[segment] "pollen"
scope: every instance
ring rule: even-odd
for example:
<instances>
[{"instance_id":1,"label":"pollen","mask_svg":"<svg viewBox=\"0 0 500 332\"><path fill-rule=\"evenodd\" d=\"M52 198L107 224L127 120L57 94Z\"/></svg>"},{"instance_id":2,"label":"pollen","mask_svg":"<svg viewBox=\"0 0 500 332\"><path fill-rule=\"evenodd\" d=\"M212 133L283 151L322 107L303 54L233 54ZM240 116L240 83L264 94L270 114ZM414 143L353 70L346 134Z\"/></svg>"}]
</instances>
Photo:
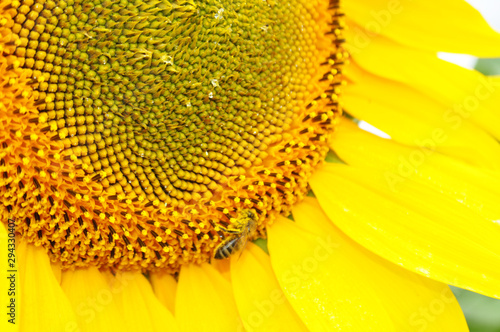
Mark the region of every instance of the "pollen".
<instances>
[{"instance_id":1,"label":"pollen","mask_svg":"<svg viewBox=\"0 0 500 332\"><path fill-rule=\"evenodd\" d=\"M0 119L1 123L0 184L2 220L15 219L19 235L26 241L45 248L52 260L65 268L88 265L126 270L146 270L162 269L175 274L183 264L207 262L214 256L214 250L230 236L225 230L245 211L255 211L255 229L250 238L266 237L266 228L279 214L288 215L293 205L307 193L309 176L326 156L330 139L342 110L338 100L343 87L342 66L349 56L343 48L343 16L338 1L304 0L269 1L255 0L156 1L70 0L7 0L0 3Z\"/></svg>"}]
</instances>

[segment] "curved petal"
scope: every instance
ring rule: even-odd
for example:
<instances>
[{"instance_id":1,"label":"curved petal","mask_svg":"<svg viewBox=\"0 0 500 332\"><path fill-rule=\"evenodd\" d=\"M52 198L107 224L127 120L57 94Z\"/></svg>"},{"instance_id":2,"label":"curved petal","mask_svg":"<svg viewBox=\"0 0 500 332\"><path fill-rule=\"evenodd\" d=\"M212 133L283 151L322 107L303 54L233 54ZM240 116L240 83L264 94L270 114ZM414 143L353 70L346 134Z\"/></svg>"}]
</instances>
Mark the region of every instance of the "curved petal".
<instances>
[{"instance_id":1,"label":"curved petal","mask_svg":"<svg viewBox=\"0 0 500 332\"><path fill-rule=\"evenodd\" d=\"M189 264L183 266L180 273L175 306L176 318L182 331L243 331L243 326L239 318L230 283L212 266L208 264L199 265Z\"/></svg>"},{"instance_id":2,"label":"curved petal","mask_svg":"<svg viewBox=\"0 0 500 332\"><path fill-rule=\"evenodd\" d=\"M248 243L245 250L241 253L241 258L234 254L231 260L231 275L236 303L246 331L308 331L287 300L277 281L272 269L269 256L262 251L259 247L252 243Z\"/></svg>"},{"instance_id":3,"label":"curved petal","mask_svg":"<svg viewBox=\"0 0 500 332\"><path fill-rule=\"evenodd\" d=\"M139 272L118 272L115 276L108 272L106 274L111 292L114 294L114 298L121 312L121 316L126 327L126 330L135 331L178 331L177 323L172 315L159 301L154 294L151 286L147 279Z\"/></svg>"},{"instance_id":4,"label":"curved petal","mask_svg":"<svg viewBox=\"0 0 500 332\"><path fill-rule=\"evenodd\" d=\"M151 272L150 275L150 281L152 285L154 292L156 296L159 300L170 312L174 314L175 308L175 300L177 288L177 282L173 276L169 274L160 272Z\"/></svg>"},{"instance_id":5,"label":"curved petal","mask_svg":"<svg viewBox=\"0 0 500 332\"><path fill-rule=\"evenodd\" d=\"M500 272L497 267L500 263L500 226L494 221L487 220L462 204L426 186L407 179L394 191L384 177L383 172L373 169L334 164L327 164L315 173L310 182L311 186L324 210L332 221L351 238L369 250L401 266L427 277L500 299Z\"/></svg>"},{"instance_id":6,"label":"curved petal","mask_svg":"<svg viewBox=\"0 0 500 332\"><path fill-rule=\"evenodd\" d=\"M394 190L398 190L400 185L407 179L426 185L466 206L482 217L492 221L500 219L500 206L498 202L500 198L500 174L471 166L435 152L433 147L434 141L440 137L432 135L426 139L425 148L409 147L381 138L362 130L349 120L344 120L337 126L334 139L329 143L331 147L339 157L349 165L374 168L384 172L384 176L389 186Z\"/></svg>"},{"instance_id":7,"label":"curved petal","mask_svg":"<svg viewBox=\"0 0 500 332\"><path fill-rule=\"evenodd\" d=\"M468 331L467 327L460 307L453 294L447 285L424 278L400 268L375 255L370 253L350 239L336 227L332 223L321 208L318 200L307 196L303 202L294 208L293 212L297 225L317 234L337 234L335 239L340 244L339 248L343 250L343 245L358 253L355 257L357 262L362 266L364 271L370 270L369 278L373 281L374 289L380 293L379 298L384 302L384 306L391 316L399 331L423 330L428 331L441 331L449 329L456 331ZM396 303L398 310L392 308ZM436 320L435 316L440 316Z\"/></svg>"},{"instance_id":8,"label":"curved petal","mask_svg":"<svg viewBox=\"0 0 500 332\"><path fill-rule=\"evenodd\" d=\"M56 262L51 262L51 265L54 276L55 277L58 284L61 284L62 278L62 270L58 263Z\"/></svg>"},{"instance_id":9,"label":"curved petal","mask_svg":"<svg viewBox=\"0 0 500 332\"><path fill-rule=\"evenodd\" d=\"M61 288L54 275L52 269L49 259L44 249L27 243L23 241L18 246L17 251L19 262L19 273L21 293L21 303L19 313L21 331L67 331L78 330L79 327L77 321L76 316L68 299Z\"/></svg>"},{"instance_id":10,"label":"curved petal","mask_svg":"<svg viewBox=\"0 0 500 332\"><path fill-rule=\"evenodd\" d=\"M420 139L416 134L425 129L431 132L437 127L446 133L446 139L438 143L442 146L467 146L468 141L471 146L476 139L480 145L485 146L484 150L495 149L491 144L499 144L486 133L500 139L500 117L495 106L500 102L500 98L496 98L491 93L492 105L489 104L489 99L481 98L481 103L471 110L468 104L454 104L450 102L440 102L423 94L412 86L371 74L353 63L346 68L346 73L353 82L344 88L343 102L347 111L356 118L364 120L387 132L391 130L394 134L390 136L396 138L406 144L417 145ZM471 102L476 98L479 102L483 92L489 93L486 87L478 85L477 95L472 93L466 101ZM485 81L490 80L496 84L495 79L482 77ZM487 132L481 132L478 128L482 129ZM417 128L413 128L415 122Z\"/></svg>"},{"instance_id":11,"label":"curved petal","mask_svg":"<svg viewBox=\"0 0 500 332\"><path fill-rule=\"evenodd\" d=\"M211 265L215 267L218 272L229 282L231 282L230 262L231 261L226 259L224 260L212 260Z\"/></svg>"},{"instance_id":12,"label":"curved petal","mask_svg":"<svg viewBox=\"0 0 500 332\"><path fill-rule=\"evenodd\" d=\"M351 256L335 252L339 245L329 233L323 233L321 237L300 227L287 219L280 217L273 226L268 229L268 245L273 269L282 289L291 305L310 331L324 331L335 330L362 331L371 329L375 330L396 331L390 316L384 309L374 291L365 281L355 278L358 274L362 276L358 262L352 260ZM347 267L344 271L341 267Z\"/></svg>"},{"instance_id":13,"label":"curved petal","mask_svg":"<svg viewBox=\"0 0 500 332\"><path fill-rule=\"evenodd\" d=\"M296 224L282 218L269 231L269 245L273 267L284 290L292 305L303 319L311 331L338 330L356 331L375 330L388 331L417 330L441 331L446 328L466 332L467 328L458 304L447 286L418 276L394 265L367 251L349 239L330 222L315 199L307 198L293 209ZM440 307L429 317L425 317L432 306ZM319 291L325 293L320 296Z\"/></svg>"},{"instance_id":14,"label":"curved petal","mask_svg":"<svg viewBox=\"0 0 500 332\"><path fill-rule=\"evenodd\" d=\"M92 331L125 330L127 326L125 325L118 306L116 302L116 293L109 286L104 275L95 267L71 270L62 272L62 281L61 286L68 298L75 312L81 331Z\"/></svg>"},{"instance_id":15,"label":"curved petal","mask_svg":"<svg viewBox=\"0 0 500 332\"><path fill-rule=\"evenodd\" d=\"M363 69L378 76L403 83L422 93L451 108L466 119L480 108L491 108L494 113L500 99L499 82L492 78L487 77L473 70L469 70L448 62L438 59L435 53L432 53L410 49L385 38L378 37L362 52L358 54L353 54L354 61Z\"/></svg>"},{"instance_id":16,"label":"curved petal","mask_svg":"<svg viewBox=\"0 0 500 332\"><path fill-rule=\"evenodd\" d=\"M404 1L369 0L371 1L343 1L346 13L361 26L367 29L368 33L354 30L354 38L348 39L354 46L361 48L368 43L373 36L380 34L387 36L403 44L414 47L437 52L438 51L470 54L482 57L491 57L500 56L500 35L493 30L484 19L481 14L464 1L434 1L430 0Z\"/></svg>"},{"instance_id":17,"label":"curved petal","mask_svg":"<svg viewBox=\"0 0 500 332\"><path fill-rule=\"evenodd\" d=\"M439 103L444 110L440 111L435 115L454 129L459 129L465 122L469 121L486 130L498 139L500 135L500 130L497 125L500 120L497 110L500 99L500 79L493 77L486 77L478 72L466 69L439 59L435 55L405 48L386 39L378 38L362 53L354 56L355 61L364 71L356 70L356 66L347 66L346 71L348 77L364 92L369 94L372 88L379 90L384 87L383 93L378 95L378 99L382 98L398 101L398 92L391 89L395 84L391 86L383 86L381 82L373 86L373 77L382 78L383 82L392 81L409 87L418 94L425 94L424 100L430 98ZM420 99L412 97L415 104ZM366 76L365 71L373 74ZM402 107L402 111L406 112L406 107Z\"/></svg>"}]
</instances>

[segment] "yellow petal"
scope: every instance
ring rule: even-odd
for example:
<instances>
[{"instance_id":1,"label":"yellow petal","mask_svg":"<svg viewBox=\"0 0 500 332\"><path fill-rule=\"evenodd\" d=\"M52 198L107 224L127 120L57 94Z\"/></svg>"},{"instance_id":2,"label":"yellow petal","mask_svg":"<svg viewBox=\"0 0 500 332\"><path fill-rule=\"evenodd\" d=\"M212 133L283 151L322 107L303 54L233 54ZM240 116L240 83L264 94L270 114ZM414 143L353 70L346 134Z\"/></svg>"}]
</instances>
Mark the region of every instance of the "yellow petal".
<instances>
[{"instance_id":1,"label":"yellow petal","mask_svg":"<svg viewBox=\"0 0 500 332\"><path fill-rule=\"evenodd\" d=\"M231 282L230 264L230 260L226 260L228 259L224 260L215 260L211 262L212 266L216 268L216 269L227 281Z\"/></svg>"},{"instance_id":2,"label":"yellow petal","mask_svg":"<svg viewBox=\"0 0 500 332\"><path fill-rule=\"evenodd\" d=\"M76 314L77 321L80 327L81 331L96 331L125 330L127 326L123 324L123 320L116 299L116 291L108 286L105 276L95 267L86 268L64 271L62 275L62 281L61 286L68 298Z\"/></svg>"},{"instance_id":3,"label":"yellow petal","mask_svg":"<svg viewBox=\"0 0 500 332\"><path fill-rule=\"evenodd\" d=\"M51 265L53 273L56 279L58 284L61 284L62 276L62 270L60 266L57 262L51 262Z\"/></svg>"},{"instance_id":4,"label":"yellow petal","mask_svg":"<svg viewBox=\"0 0 500 332\"><path fill-rule=\"evenodd\" d=\"M177 283L175 279L172 275L166 273L158 272L151 272L150 275L150 281L152 285L155 294L158 299L170 312L174 314L175 306L175 300L177 288Z\"/></svg>"},{"instance_id":5,"label":"yellow petal","mask_svg":"<svg viewBox=\"0 0 500 332\"><path fill-rule=\"evenodd\" d=\"M352 255L349 264L356 262L363 267L362 272L370 271L368 278L373 285L374 289L380 293L378 296L394 322L398 331L424 330L429 331L441 331L450 329L456 331L468 331L467 327L459 305L450 289L447 285L424 278L400 268L367 251L350 239L336 227L332 223L321 208L317 199L305 196L303 202L294 207L293 212L294 218L298 226L318 235L329 234L333 236L333 241L338 244L336 251L340 254ZM344 269L349 271L349 266ZM343 269L339 265L339 271ZM393 309L396 304L397 310ZM434 318L440 316L438 320Z\"/></svg>"},{"instance_id":6,"label":"yellow petal","mask_svg":"<svg viewBox=\"0 0 500 332\"><path fill-rule=\"evenodd\" d=\"M351 260L351 256L337 253L339 245L330 234L324 232L322 237L297 226L292 222L281 217L268 230L268 245L273 269L282 288L292 306L310 331L348 330L361 331L370 329L377 330L396 331L388 314L381 305L374 291L364 282L355 278L359 273L357 264ZM348 270L339 272L337 267L348 266L349 260L351 265Z\"/></svg>"},{"instance_id":7,"label":"yellow petal","mask_svg":"<svg viewBox=\"0 0 500 332\"><path fill-rule=\"evenodd\" d=\"M346 109L352 116L367 122L386 133L394 140L408 145L419 146L425 148L430 140L434 150L464 161L472 165L494 169L500 169L500 146L497 141L485 132L470 123L464 123L456 129L452 123L447 123L438 117L423 119L424 114L415 115L405 112L400 108L394 108L360 96L346 95L343 99ZM412 104L417 108L424 107L424 103L415 100Z\"/></svg>"},{"instance_id":8,"label":"yellow petal","mask_svg":"<svg viewBox=\"0 0 500 332\"><path fill-rule=\"evenodd\" d=\"M351 29L352 37L348 39L349 43L362 50L376 34L382 34L408 46L434 51L471 54L483 57L493 57L500 56L500 35L487 24L481 14L464 1L433 1L429 0L411 1L398 1L372 0L368 1L348 1L342 2L346 13L369 33Z\"/></svg>"},{"instance_id":9,"label":"yellow petal","mask_svg":"<svg viewBox=\"0 0 500 332\"><path fill-rule=\"evenodd\" d=\"M427 277L490 296L500 298L500 272L497 267L500 263L500 225L494 221L483 218L462 204L426 186L407 179L395 190L389 185L381 171L373 169L334 164L327 164L315 173L310 182L311 186L324 210L340 229L357 242L373 252L403 267Z\"/></svg>"},{"instance_id":10,"label":"yellow petal","mask_svg":"<svg viewBox=\"0 0 500 332\"><path fill-rule=\"evenodd\" d=\"M20 288L17 257L15 247L15 226L12 222L9 233L7 230L8 224L0 224L0 271L2 271L2 276L0 279L0 300L3 305L4 313L0 322L0 331L10 332L19 331L20 322L19 324L20 295L21 290ZM12 233L11 237L8 236Z\"/></svg>"},{"instance_id":11,"label":"yellow petal","mask_svg":"<svg viewBox=\"0 0 500 332\"><path fill-rule=\"evenodd\" d=\"M49 259L44 249L27 243L22 241L17 248L17 252L19 259L19 271L21 294L21 306L18 312L20 319L20 331L78 331L78 327L77 320L70 303L57 281L53 273Z\"/></svg>"},{"instance_id":12,"label":"yellow petal","mask_svg":"<svg viewBox=\"0 0 500 332\"><path fill-rule=\"evenodd\" d=\"M417 145L422 140L417 134L431 135L433 130L437 128L443 132L443 139L436 143L440 146L460 146L473 145L477 135L481 146L490 147L497 142L488 135L480 131L476 126L488 132L496 138L500 138L500 116L495 107L485 104L490 100L482 100L481 104L472 111L466 112L467 103L454 105L450 102L440 102L425 95L411 86L374 75L353 64L346 69L348 77L355 82L345 87L343 100L346 109L351 115L364 120L387 132L392 131L391 137L404 142L406 144ZM495 78L488 78L488 80L495 80ZM476 98L474 94L469 98Z\"/></svg>"},{"instance_id":13,"label":"yellow petal","mask_svg":"<svg viewBox=\"0 0 500 332\"><path fill-rule=\"evenodd\" d=\"M242 330L242 324L240 320L230 284L215 268L208 264L199 265L189 264L183 266L180 273L176 298L176 303L175 307L176 317L182 331L231 331Z\"/></svg>"},{"instance_id":14,"label":"yellow petal","mask_svg":"<svg viewBox=\"0 0 500 332\"><path fill-rule=\"evenodd\" d=\"M106 274L110 288L114 295L115 300L120 310L122 318L127 330L134 331L178 331L177 323L172 315L159 301L153 293L151 285L145 277L139 272L119 272L114 276L107 272Z\"/></svg>"},{"instance_id":15,"label":"yellow petal","mask_svg":"<svg viewBox=\"0 0 500 332\"><path fill-rule=\"evenodd\" d=\"M283 218L269 229L269 246L272 264L279 281L291 303L311 331L330 331L334 330L359 331L410 331L422 329L429 331L441 331L447 328L458 331L466 331L466 325L458 305L447 286L418 276L394 265L363 249L334 227L322 211L315 199L306 198L304 202L297 205L293 210L295 223ZM426 318L430 310L435 311Z\"/></svg>"},{"instance_id":16,"label":"yellow petal","mask_svg":"<svg viewBox=\"0 0 500 332\"><path fill-rule=\"evenodd\" d=\"M434 54L408 49L383 38L378 38L362 53L354 56L355 62L363 69L375 75L404 84L438 102L447 109L439 115L444 121L456 128L461 127L465 120L469 120L484 128L498 137L499 125L497 107L500 102L500 82L497 78L487 77L475 71L465 69L437 58ZM387 89L380 97L391 98L396 94Z\"/></svg>"},{"instance_id":17,"label":"yellow petal","mask_svg":"<svg viewBox=\"0 0 500 332\"><path fill-rule=\"evenodd\" d=\"M394 190L399 190L399 186L408 179L426 185L464 205L487 220L498 220L500 215L500 180L499 173L473 167L433 151L432 147L433 141L431 136L427 140L428 149L409 147L376 136L360 129L350 121L344 121L337 126L335 136L331 141L331 148L346 162L350 165L362 167L372 167L384 172L384 176L389 186Z\"/></svg>"},{"instance_id":18,"label":"yellow petal","mask_svg":"<svg viewBox=\"0 0 500 332\"><path fill-rule=\"evenodd\" d=\"M273 273L269 256L262 251L259 247L252 243L248 243L246 248L240 256L234 255L231 260L231 276L233 283L234 296L246 331L308 331L287 300L280 287Z\"/></svg>"}]
</instances>

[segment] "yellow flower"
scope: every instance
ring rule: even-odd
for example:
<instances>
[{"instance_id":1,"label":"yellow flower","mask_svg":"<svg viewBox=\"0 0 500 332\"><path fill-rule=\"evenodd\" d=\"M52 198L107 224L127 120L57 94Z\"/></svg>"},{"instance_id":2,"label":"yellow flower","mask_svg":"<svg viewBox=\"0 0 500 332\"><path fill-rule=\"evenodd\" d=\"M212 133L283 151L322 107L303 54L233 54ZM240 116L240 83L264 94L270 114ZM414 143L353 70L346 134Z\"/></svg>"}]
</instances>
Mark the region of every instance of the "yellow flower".
<instances>
[{"instance_id":1,"label":"yellow flower","mask_svg":"<svg viewBox=\"0 0 500 332\"><path fill-rule=\"evenodd\" d=\"M447 283L500 299L499 248L500 145L499 81L442 61L435 56L438 51L471 54L484 57L500 55L500 38L471 7L462 2L330 0L250 1L155 1L7 0L0 3L0 118L1 124L0 177L2 266L11 279L2 280L2 303L12 303L4 326L22 331L98 331L115 330L178 331L378 330L383 331L468 330L460 309ZM365 120L387 133L392 139L382 139L357 128L356 119ZM267 238L268 253L249 240Z\"/></svg>"}]
</instances>

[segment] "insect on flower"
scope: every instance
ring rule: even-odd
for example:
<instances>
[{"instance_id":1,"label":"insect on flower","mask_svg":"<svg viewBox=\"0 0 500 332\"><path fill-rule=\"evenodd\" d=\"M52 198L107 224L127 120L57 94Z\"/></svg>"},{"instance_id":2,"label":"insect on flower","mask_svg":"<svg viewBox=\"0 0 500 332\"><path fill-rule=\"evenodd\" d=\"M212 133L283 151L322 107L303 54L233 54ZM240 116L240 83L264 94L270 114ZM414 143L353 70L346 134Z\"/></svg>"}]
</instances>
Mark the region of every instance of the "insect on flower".
<instances>
[{"instance_id":1,"label":"insect on flower","mask_svg":"<svg viewBox=\"0 0 500 332\"><path fill-rule=\"evenodd\" d=\"M224 259L228 258L235 253L241 250L245 247L248 240L255 232L257 225L257 219L256 212L252 209L244 209L239 212L238 217L235 222L231 224L228 228L221 227L224 232L231 234L223 242L216 247L214 254L214 259Z\"/></svg>"}]
</instances>

